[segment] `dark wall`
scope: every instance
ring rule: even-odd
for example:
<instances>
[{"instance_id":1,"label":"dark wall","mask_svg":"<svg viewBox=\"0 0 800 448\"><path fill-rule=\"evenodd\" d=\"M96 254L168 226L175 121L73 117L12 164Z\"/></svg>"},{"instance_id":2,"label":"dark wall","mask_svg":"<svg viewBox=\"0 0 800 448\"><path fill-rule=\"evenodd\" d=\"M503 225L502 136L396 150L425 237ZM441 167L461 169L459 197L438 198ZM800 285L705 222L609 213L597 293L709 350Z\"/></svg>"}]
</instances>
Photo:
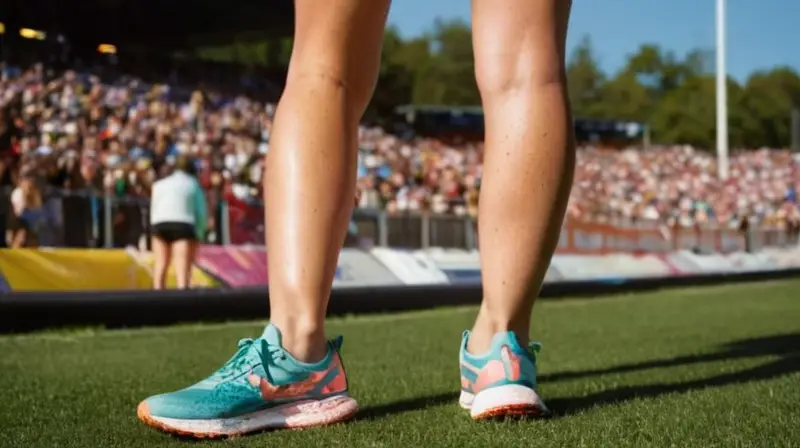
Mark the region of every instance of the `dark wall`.
<instances>
[{"instance_id":1,"label":"dark wall","mask_svg":"<svg viewBox=\"0 0 800 448\"><path fill-rule=\"evenodd\" d=\"M49 32L53 36L60 33L66 36L76 45L96 45L100 43L111 43L120 47L135 45L157 47L162 49L230 42L233 37L251 33L258 36L278 37L291 35L293 28L293 0L239 0L232 2L213 0L3 0L3 6L0 10L0 20L5 23L9 33L15 33L19 27L33 28Z\"/></svg>"}]
</instances>

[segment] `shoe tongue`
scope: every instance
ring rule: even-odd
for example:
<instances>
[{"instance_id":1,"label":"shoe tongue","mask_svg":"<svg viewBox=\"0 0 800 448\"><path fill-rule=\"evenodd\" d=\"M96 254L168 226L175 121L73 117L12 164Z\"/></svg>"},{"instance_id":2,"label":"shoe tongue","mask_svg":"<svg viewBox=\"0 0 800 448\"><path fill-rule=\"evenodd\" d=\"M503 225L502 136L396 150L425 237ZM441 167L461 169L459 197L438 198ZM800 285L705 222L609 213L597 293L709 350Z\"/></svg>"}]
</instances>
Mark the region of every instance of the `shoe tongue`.
<instances>
[{"instance_id":1,"label":"shoe tongue","mask_svg":"<svg viewBox=\"0 0 800 448\"><path fill-rule=\"evenodd\" d=\"M282 337L280 331L275 325L269 324L265 328L261 338L265 340L270 344L275 346L282 347Z\"/></svg>"}]
</instances>

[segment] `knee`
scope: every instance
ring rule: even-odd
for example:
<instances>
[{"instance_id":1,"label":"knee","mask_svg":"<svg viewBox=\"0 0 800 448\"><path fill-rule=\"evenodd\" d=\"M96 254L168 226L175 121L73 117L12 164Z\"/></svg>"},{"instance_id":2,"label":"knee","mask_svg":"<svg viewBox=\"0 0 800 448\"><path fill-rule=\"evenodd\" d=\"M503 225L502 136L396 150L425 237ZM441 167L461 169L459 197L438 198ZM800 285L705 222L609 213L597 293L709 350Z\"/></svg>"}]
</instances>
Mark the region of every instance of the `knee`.
<instances>
[{"instance_id":1,"label":"knee","mask_svg":"<svg viewBox=\"0 0 800 448\"><path fill-rule=\"evenodd\" d=\"M482 97L486 100L511 94L523 92L539 91L543 89L562 88L566 85L566 74L564 63L557 57L537 58L504 54L486 58L476 63L475 71L477 84Z\"/></svg>"}]
</instances>

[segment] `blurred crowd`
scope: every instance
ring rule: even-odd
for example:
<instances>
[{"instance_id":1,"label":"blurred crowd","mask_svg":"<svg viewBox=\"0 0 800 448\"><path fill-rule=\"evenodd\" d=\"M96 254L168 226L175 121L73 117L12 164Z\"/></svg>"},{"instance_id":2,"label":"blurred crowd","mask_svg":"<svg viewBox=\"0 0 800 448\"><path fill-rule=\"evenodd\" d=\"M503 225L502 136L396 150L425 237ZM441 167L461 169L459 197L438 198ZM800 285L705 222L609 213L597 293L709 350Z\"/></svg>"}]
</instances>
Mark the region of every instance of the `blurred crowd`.
<instances>
[{"instance_id":1,"label":"blurred crowd","mask_svg":"<svg viewBox=\"0 0 800 448\"><path fill-rule=\"evenodd\" d=\"M718 179L715 155L688 146L614 149L585 146L578 149L578 160L568 213L571 218L592 222L631 225L663 224L688 228L700 225L715 225L739 229L744 222L781 227L800 224L797 191L800 186L800 161L788 151L767 149L738 151L731 157L729 181L722 182ZM362 131L361 206L384 208L391 212L429 210L436 213L477 214L484 148L482 144L447 145L435 140L402 141L379 130Z\"/></svg>"},{"instance_id":2,"label":"blurred crowd","mask_svg":"<svg viewBox=\"0 0 800 448\"><path fill-rule=\"evenodd\" d=\"M586 148L578 153L578 166L568 211L569 215L579 219L601 222L659 222L684 228L708 225L718 225L731 228L741 228L745 223L782 228L800 225L800 212L798 208L797 191L800 186L800 158L786 150L765 149L736 151L730 158L730 170L728 180L723 182L718 179L716 158L714 154L687 146L653 148L648 151L633 149L614 151Z\"/></svg>"},{"instance_id":3,"label":"blurred crowd","mask_svg":"<svg viewBox=\"0 0 800 448\"><path fill-rule=\"evenodd\" d=\"M151 184L165 174L180 153L192 156L200 182L208 190L211 208L227 195L252 203L260 203L264 156L269 150L274 104L262 103L243 96L232 96L162 84L149 84L127 76L110 80L72 71L54 74L41 65L25 69L3 66L0 81L0 190L17 189L12 201L17 215L41 201L37 196L54 189L102 192L120 197L148 197ZM658 223L686 227L709 224L738 228L745 219L764 225L786 226L800 223L797 199L800 177L797 160L786 150L736 151L731 158L731 180L722 183L717 179L715 158L709 153L684 146L622 149L580 147L573 191L568 211L572 218L600 222L634 224ZM475 216L477 212L484 148L480 143L453 144L433 139L403 139L376 128L363 127L359 136L359 207L397 213L421 211Z\"/></svg>"}]
</instances>

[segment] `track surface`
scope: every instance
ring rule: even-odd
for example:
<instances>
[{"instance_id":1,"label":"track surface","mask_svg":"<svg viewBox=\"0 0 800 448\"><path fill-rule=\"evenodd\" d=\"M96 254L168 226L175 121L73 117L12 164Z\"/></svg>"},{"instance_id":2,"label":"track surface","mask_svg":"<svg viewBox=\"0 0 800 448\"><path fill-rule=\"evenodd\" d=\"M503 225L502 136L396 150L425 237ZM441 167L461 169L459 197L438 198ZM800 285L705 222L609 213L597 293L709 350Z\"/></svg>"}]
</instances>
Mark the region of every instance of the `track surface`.
<instances>
[{"instance_id":1,"label":"track surface","mask_svg":"<svg viewBox=\"0 0 800 448\"><path fill-rule=\"evenodd\" d=\"M457 403L458 374L457 349L461 332L470 325L475 308L454 308L423 312L330 320L328 333L345 335L344 355L354 394L363 409L352 423L314 430L261 433L246 438L200 443L242 447L291 446L311 447L506 446L547 446L769 446L798 446L800 436L800 280L628 294L596 300L541 301L535 312L535 337L544 343L540 368L541 393L556 416L546 421L473 422ZM0 447L146 447L199 445L151 430L136 419L136 404L147 395L183 387L213 371L232 354L240 337L259 335L262 322L113 331L85 329L0 337L0 386L4 399L0 411Z\"/></svg>"}]
</instances>

